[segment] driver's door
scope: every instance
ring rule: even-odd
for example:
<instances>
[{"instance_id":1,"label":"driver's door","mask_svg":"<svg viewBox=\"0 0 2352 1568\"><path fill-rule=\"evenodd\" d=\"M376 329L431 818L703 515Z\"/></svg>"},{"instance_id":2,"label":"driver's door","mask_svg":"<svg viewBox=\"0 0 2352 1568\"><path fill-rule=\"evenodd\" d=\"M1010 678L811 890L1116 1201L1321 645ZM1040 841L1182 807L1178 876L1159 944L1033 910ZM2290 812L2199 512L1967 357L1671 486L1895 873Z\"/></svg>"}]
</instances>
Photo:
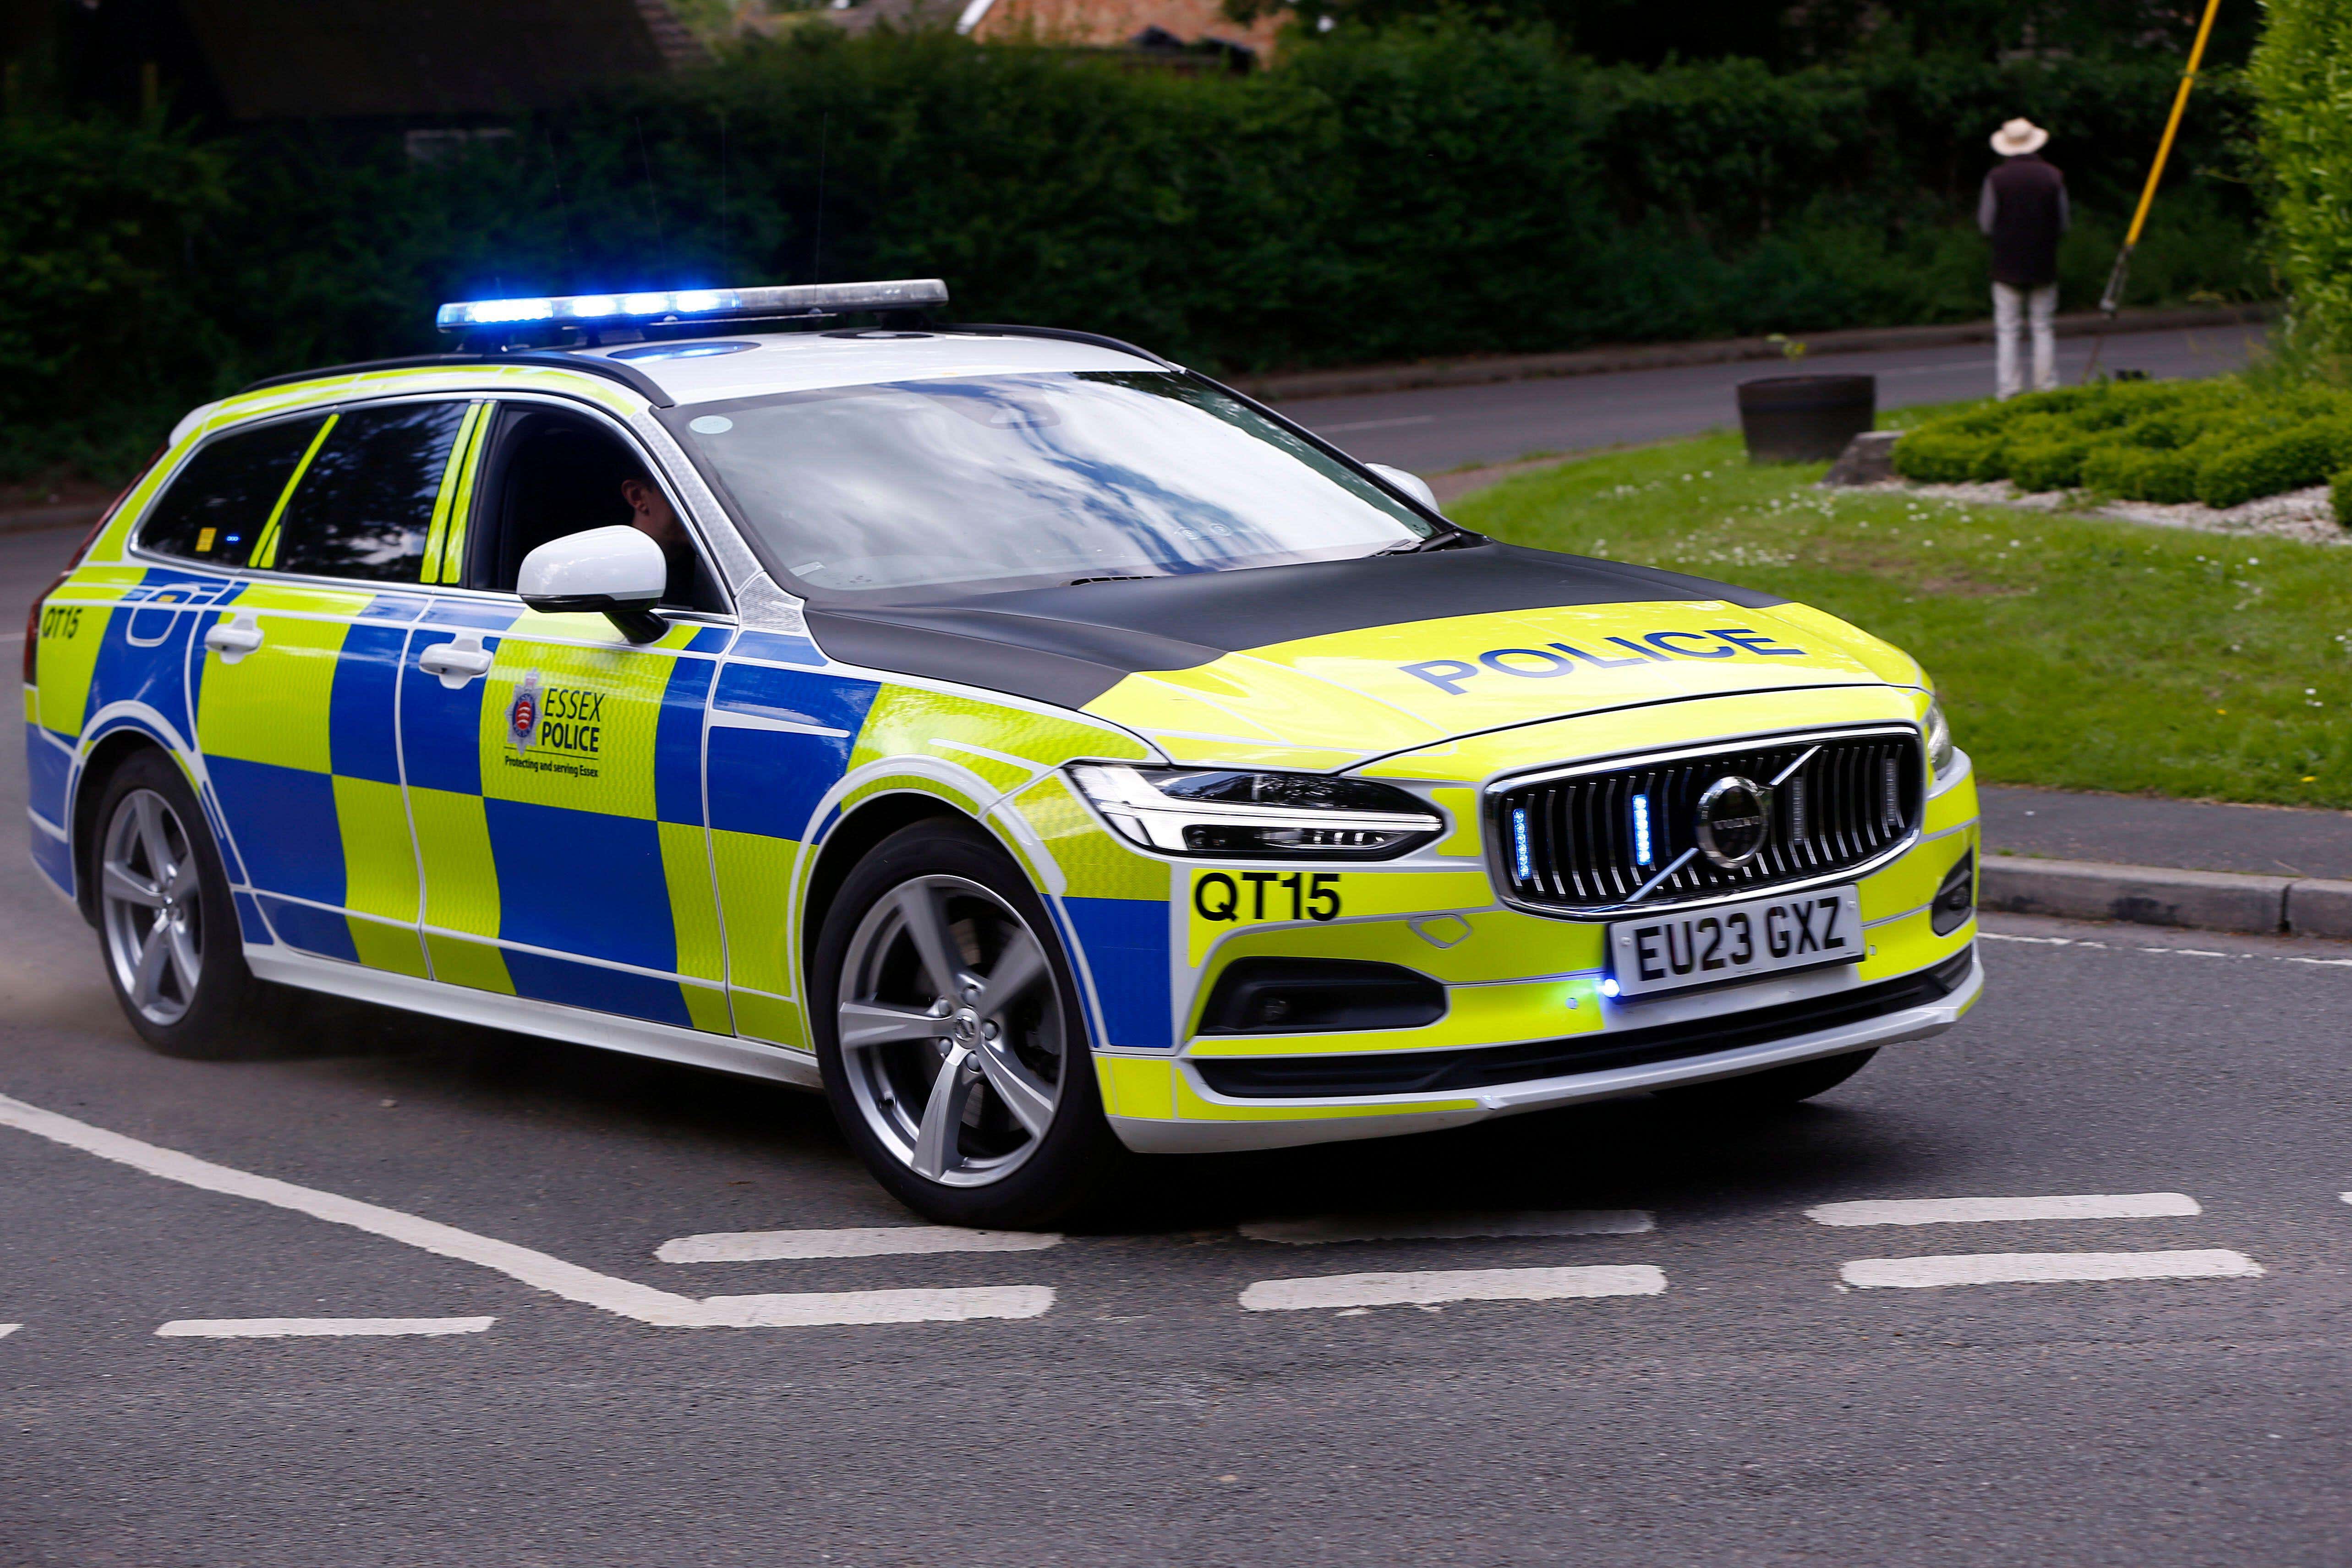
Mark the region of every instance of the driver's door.
<instances>
[{"instance_id":1,"label":"driver's door","mask_svg":"<svg viewBox=\"0 0 2352 1568\"><path fill-rule=\"evenodd\" d=\"M530 465L501 465L494 450L466 549L451 552L444 575L461 582L435 595L410 640L399 715L408 800L422 865L425 945L436 980L717 1033L731 1030L703 808L701 733L717 657L732 637L713 617L684 618L656 643L634 646L602 615L534 613L511 592L465 586L496 570L503 519L533 513L499 487L530 482ZM591 514L583 524L604 527L612 517Z\"/></svg>"}]
</instances>

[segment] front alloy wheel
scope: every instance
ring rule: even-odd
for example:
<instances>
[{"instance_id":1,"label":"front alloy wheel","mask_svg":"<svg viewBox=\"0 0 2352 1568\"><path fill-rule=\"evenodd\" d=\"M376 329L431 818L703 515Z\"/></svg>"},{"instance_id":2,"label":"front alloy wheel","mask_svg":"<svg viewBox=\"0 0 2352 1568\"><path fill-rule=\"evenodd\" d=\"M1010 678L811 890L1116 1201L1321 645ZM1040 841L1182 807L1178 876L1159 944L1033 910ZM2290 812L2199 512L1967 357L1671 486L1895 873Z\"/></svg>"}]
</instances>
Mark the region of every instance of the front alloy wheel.
<instances>
[{"instance_id":1,"label":"front alloy wheel","mask_svg":"<svg viewBox=\"0 0 2352 1568\"><path fill-rule=\"evenodd\" d=\"M1104 1114L1073 974L1043 901L1018 863L974 823L932 819L891 833L850 869L828 905L812 955L808 1008L827 1094L841 1129L878 1180L909 1207L939 1223L1015 1228L1056 1227L1108 1203L1126 1159Z\"/></svg>"},{"instance_id":2,"label":"front alloy wheel","mask_svg":"<svg viewBox=\"0 0 2352 1568\"><path fill-rule=\"evenodd\" d=\"M203 970L205 934L196 852L185 825L172 804L153 789L131 789L117 801L100 846L99 894L105 943L123 999L142 1019L162 1029L179 1023L196 1000Z\"/></svg>"},{"instance_id":3,"label":"front alloy wheel","mask_svg":"<svg viewBox=\"0 0 2352 1568\"><path fill-rule=\"evenodd\" d=\"M978 1186L1001 1180L1031 1158L1051 1127L1066 1071L1063 1019L1045 949L1024 918L988 888L961 876L932 874L903 881L868 911L849 942L837 1010L837 1037L849 1088L866 1125L882 1145L919 1176L950 1186Z\"/></svg>"}]
</instances>

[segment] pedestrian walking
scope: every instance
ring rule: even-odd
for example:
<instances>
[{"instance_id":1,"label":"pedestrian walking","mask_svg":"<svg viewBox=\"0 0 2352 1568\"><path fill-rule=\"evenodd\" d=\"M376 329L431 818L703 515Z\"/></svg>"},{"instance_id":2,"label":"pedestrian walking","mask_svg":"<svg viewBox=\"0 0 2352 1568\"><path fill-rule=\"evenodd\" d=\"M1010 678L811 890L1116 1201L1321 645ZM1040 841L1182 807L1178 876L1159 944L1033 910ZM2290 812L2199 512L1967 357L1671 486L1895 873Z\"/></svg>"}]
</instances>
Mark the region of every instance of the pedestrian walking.
<instances>
[{"instance_id":1,"label":"pedestrian walking","mask_svg":"<svg viewBox=\"0 0 2352 1568\"><path fill-rule=\"evenodd\" d=\"M1980 230L1990 238L1997 350L1997 391L2003 401L2022 391L2019 359L2021 326L2030 318L2035 391L2058 387L2053 319L2055 311L2058 244L2071 219L2063 172L2039 155L2050 134L2024 118L2010 120L1990 137L1991 147L2003 160L1987 174L1980 191L1978 215Z\"/></svg>"}]
</instances>

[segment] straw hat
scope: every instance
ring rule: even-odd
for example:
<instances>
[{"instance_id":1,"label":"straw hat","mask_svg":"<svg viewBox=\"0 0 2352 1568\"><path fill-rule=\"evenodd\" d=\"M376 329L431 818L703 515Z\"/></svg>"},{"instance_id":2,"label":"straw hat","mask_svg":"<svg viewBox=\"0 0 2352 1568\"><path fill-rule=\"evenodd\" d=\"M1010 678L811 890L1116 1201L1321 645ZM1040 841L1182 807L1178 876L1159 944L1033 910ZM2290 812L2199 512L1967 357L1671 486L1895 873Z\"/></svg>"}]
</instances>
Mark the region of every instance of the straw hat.
<instances>
[{"instance_id":1,"label":"straw hat","mask_svg":"<svg viewBox=\"0 0 2352 1568\"><path fill-rule=\"evenodd\" d=\"M2021 117L2010 120L1990 137L1990 145L1995 152L2004 156L2012 157L2031 153L2042 148L2049 141L2049 132Z\"/></svg>"}]
</instances>

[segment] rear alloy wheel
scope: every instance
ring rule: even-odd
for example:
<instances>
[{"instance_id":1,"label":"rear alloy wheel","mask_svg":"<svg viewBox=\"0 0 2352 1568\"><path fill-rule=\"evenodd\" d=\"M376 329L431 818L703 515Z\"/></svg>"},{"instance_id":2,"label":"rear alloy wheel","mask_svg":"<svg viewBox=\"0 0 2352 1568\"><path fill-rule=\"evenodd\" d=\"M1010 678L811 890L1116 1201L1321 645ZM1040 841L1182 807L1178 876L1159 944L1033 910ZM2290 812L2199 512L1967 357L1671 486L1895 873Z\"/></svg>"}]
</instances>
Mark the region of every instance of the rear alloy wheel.
<instances>
[{"instance_id":1,"label":"rear alloy wheel","mask_svg":"<svg viewBox=\"0 0 2352 1568\"><path fill-rule=\"evenodd\" d=\"M222 1060L274 1047L285 996L254 978L243 959L241 939L226 873L192 791L174 763L159 751L142 751L129 758L106 779L95 818L100 828L88 864L109 977L130 1023L150 1045L165 1055Z\"/></svg>"},{"instance_id":2,"label":"rear alloy wheel","mask_svg":"<svg viewBox=\"0 0 2352 1568\"><path fill-rule=\"evenodd\" d=\"M1115 1155L1068 977L1038 901L1013 862L975 833L942 824L919 824L888 839L853 871L829 913L815 967L821 1059L835 1114L883 1183L919 1213L951 1223L1017 1226L1055 1223L1097 1196L1104 1168Z\"/></svg>"}]
</instances>

